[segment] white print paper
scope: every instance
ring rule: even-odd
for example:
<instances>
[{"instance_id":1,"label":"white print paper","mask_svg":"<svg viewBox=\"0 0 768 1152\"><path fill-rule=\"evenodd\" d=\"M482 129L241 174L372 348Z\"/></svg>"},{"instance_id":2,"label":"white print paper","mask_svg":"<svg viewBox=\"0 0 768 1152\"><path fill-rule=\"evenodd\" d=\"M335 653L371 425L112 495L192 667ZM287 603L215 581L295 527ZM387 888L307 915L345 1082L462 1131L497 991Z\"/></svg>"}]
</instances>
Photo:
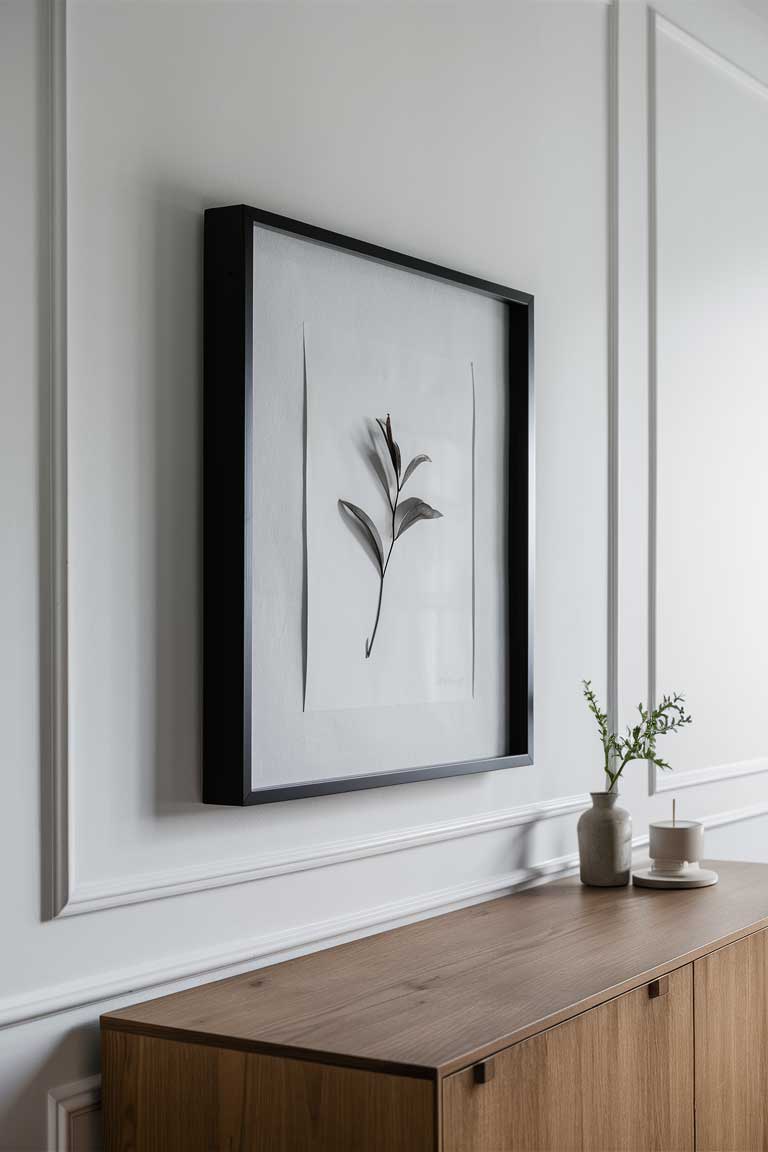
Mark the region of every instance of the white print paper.
<instances>
[{"instance_id":1,"label":"white print paper","mask_svg":"<svg viewBox=\"0 0 768 1152\"><path fill-rule=\"evenodd\" d=\"M473 694L473 382L471 362L449 359L421 346L400 346L374 341L355 330L329 331L307 323L304 328L307 400L307 677L305 703L306 711L468 700ZM392 502L421 499L441 516L414 522L393 541L393 513L378 471L389 466L385 439L374 419L388 416L402 457L401 478L413 458L423 453L431 458L415 468L397 495L393 469L389 469ZM386 570L382 584L375 548L365 528L338 503L341 499L357 506L371 518L380 537ZM380 463L377 468L370 453L378 447ZM374 637L379 591L382 605Z\"/></svg>"}]
</instances>

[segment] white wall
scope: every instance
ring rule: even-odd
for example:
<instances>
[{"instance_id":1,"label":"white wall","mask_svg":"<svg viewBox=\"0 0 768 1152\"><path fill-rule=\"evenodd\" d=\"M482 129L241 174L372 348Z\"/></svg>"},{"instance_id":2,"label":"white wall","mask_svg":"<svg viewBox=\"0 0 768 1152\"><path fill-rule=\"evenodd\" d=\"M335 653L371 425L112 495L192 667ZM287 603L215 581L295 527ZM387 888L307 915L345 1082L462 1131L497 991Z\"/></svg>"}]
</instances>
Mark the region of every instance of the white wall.
<instances>
[{"instance_id":1,"label":"white wall","mask_svg":"<svg viewBox=\"0 0 768 1152\"><path fill-rule=\"evenodd\" d=\"M645 694L651 657L660 689L695 686L701 736L687 757L680 737L680 802L707 821L719 855L758 854L768 801L760 734L723 715L717 672L701 675L707 645L672 630L662 593L691 560L687 548L670 549L664 517L649 538L647 405L658 378L659 507L678 478L703 518L709 462L690 452L684 406L696 400L689 356L722 404L726 385L700 347L714 326L687 305L702 275L682 228L710 230L709 267L726 301L739 295L740 380L766 352L743 314L758 306L732 244L732 214L715 212L730 184L707 188L713 162L697 101L685 101L694 78L718 139L742 141L729 158L735 188L765 179L764 160L741 129L747 116L756 139L768 101L684 43L656 45L656 131L648 147L647 14L645 2L332 4L68 1L65 42L51 34L49 0L6 0L0 7L0 89L5 235L0 290L0 514L4 545L0 584L1 876L4 915L0 973L0 1149L41 1149L46 1145L46 1092L71 1082L73 1107L82 1107L82 1079L98 1071L97 1017L106 1008L488 895L573 866L576 814L589 787L600 786L599 749L578 693L584 675L625 708ZM203 207L242 200L535 292L537 316L536 764L531 768L241 811L199 805L200 240ZM663 0L662 14L768 83L768 24L734 2ZM51 774L50 577L65 555L50 544L51 474L60 511L68 514L69 657L58 665L58 688L67 688L68 751ZM695 609L708 604L720 629L728 623L721 593L738 569L697 564ZM669 798L650 796L644 767L637 765L624 789L639 838ZM739 199L739 242L765 267L766 227L756 194ZM649 653L648 540L657 542L659 610ZM67 292L51 295L50 255L66 238ZM731 669L729 691L754 690L758 652ZM66 173L67 227L50 236L49 218L64 202L49 184ZM66 164L51 168L51 134L66 110ZM66 302L66 341L50 355L51 312ZM649 286L659 301L658 360L649 354ZM50 54L66 75L51 113ZM742 485L757 492L759 458L746 458ZM67 420L50 421L52 367L55 401L68 396ZM649 229L648 164L655 175L656 229ZM51 438L69 453L66 470L51 465ZM758 613L759 582L745 582L748 604ZM53 778L60 787L57 824L49 797ZM766 414L752 389L753 421ZM54 888L59 916L45 919ZM745 491L730 473L733 500Z\"/></svg>"}]
</instances>

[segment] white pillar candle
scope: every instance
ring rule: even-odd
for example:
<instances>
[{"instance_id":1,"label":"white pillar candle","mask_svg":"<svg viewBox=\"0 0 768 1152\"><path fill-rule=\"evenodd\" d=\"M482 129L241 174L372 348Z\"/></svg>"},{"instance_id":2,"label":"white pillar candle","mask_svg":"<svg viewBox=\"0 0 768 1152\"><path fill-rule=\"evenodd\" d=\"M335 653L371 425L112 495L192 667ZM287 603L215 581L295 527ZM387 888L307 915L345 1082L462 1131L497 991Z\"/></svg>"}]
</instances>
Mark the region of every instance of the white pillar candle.
<instances>
[{"instance_id":1,"label":"white pillar candle","mask_svg":"<svg viewBox=\"0 0 768 1152\"><path fill-rule=\"evenodd\" d=\"M683 820L675 821L666 820L650 823L649 834L650 843L649 854L653 862L654 871L674 872L683 870L686 863L696 863L701 859L703 847L703 827L700 822Z\"/></svg>"},{"instance_id":2,"label":"white pillar candle","mask_svg":"<svg viewBox=\"0 0 768 1152\"><path fill-rule=\"evenodd\" d=\"M674 820L675 809L673 801L673 819L653 822L649 826L649 854L651 858L651 867L638 870L633 875L633 883L639 887L665 889L705 888L717 883L718 879L717 872L699 867L699 862L703 854L703 826L700 822L687 820Z\"/></svg>"}]
</instances>

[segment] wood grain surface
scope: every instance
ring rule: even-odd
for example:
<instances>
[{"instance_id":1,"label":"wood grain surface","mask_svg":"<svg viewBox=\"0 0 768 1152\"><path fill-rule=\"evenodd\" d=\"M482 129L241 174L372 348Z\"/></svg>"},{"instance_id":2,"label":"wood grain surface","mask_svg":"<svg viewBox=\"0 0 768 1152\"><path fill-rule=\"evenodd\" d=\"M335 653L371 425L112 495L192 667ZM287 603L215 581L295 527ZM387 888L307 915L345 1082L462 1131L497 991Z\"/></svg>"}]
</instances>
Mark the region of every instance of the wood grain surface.
<instances>
[{"instance_id":1,"label":"wood grain surface","mask_svg":"<svg viewBox=\"0 0 768 1152\"><path fill-rule=\"evenodd\" d=\"M702 890L588 889L574 877L222 981L214 982L103 1016L104 1030L122 1030L361 1067L383 1068L416 1076L446 1075L478 1059L698 958L716 947L768 925L768 864L714 863L721 877L720 885Z\"/></svg>"},{"instance_id":2,"label":"wood grain surface","mask_svg":"<svg viewBox=\"0 0 768 1152\"><path fill-rule=\"evenodd\" d=\"M103 1038L105 1152L375 1152L437 1152L435 1082L301 1061L110 1031Z\"/></svg>"},{"instance_id":3,"label":"wood grain surface","mask_svg":"<svg viewBox=\"0 0 768 1152\"><path fill-rule=\"evenodd\" d=\"M495 1073L486 1083L478 1083L472 1068L451 1075L442 1081L445 1152L635 1152L688 1152L693 1146L693 1012L691 964L670 974L666 993L651 997L646 985L518 1044L491 1058Z\"/></svg>"},{"instance_id":4,"label":"wood grain surface","mask_svg":"<svg viewBox=\"0 0 768 1152\"><path fill-rule=\"evenodd\" d=\"M768 1148L768 933L763 930L703 958L694 964L695 996L696 1124L697 1148L704 1152L756 1152Z\"/></svg>"}]
</instances>

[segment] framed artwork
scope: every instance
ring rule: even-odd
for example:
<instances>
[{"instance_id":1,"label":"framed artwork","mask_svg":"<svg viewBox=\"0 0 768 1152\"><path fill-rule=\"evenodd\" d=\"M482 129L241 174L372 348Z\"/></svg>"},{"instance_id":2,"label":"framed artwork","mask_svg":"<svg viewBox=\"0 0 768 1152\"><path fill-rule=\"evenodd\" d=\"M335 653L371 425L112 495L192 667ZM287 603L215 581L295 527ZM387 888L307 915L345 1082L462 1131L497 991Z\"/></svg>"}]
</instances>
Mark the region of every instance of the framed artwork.
<instances>
[{"instance_id":1,"label":"framed artwork","mask_svg":"<svg viewBox=\"0 0 768 1152\"><path fill-rule=\"evenodd\" d=\"M212 804L255 804L511 767L532 762L533 366L533 296L241 204L206 210L204 264L204 663L203 800Z\"/></svg>"}]
</instances>

